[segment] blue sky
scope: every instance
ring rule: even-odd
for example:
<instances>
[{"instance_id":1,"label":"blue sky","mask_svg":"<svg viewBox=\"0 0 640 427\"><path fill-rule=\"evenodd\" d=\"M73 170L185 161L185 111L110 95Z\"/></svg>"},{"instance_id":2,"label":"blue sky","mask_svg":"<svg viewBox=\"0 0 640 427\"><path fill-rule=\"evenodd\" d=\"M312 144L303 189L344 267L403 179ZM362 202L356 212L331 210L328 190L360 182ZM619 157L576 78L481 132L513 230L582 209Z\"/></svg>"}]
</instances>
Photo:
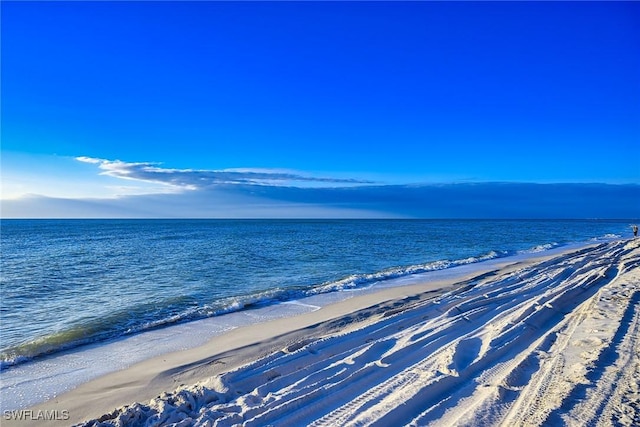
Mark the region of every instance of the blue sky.
<instances>
[{"instance_id":1,"label":"blue sky","mask_svg":"<svg viewBox=\"0 0 640 427\"><path fill-rule=\"evenodd\" d=\"M482 185L484 199L496 196L505 203L515 203L515 198L500 199L503 186L487 187L486 183L540 184L552 194L555 184L600 183L621 198L612 200L625 208L614 215L640 216L637 198L640 181L640 4L631 2L2 2L2 182L3 216L46 216L43 199L55 199L61 216L126 216L138 211L150 216L246 216L248 211L271 216L395 216L470 215L492 215L474 204L442 211L429 206L415 213L415 199L424 202L424 186ZM565 210L554 207L555 216L582 216L584 209L568 202ZM65 205L69 199L94 205L90 214ZM217 200L207 211L202 211L202 200ZM590 192L568 192L581 195L580 203L588 202ZM527 203L533 210L541 200L531 197ZM161 201L146 209L150 197Z\"/></svg>"}]
</instances>

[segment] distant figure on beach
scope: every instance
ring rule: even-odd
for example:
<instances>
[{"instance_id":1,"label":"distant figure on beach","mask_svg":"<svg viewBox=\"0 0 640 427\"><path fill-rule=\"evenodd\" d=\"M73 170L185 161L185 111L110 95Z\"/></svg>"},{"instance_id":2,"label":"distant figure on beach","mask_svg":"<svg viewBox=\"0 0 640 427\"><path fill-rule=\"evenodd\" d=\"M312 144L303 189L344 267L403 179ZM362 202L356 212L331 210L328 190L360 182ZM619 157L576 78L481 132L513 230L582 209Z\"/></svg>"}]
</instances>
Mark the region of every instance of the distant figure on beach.
<instances>
[{"instance_id":1,"label":"distant figure on beach","mask_svg":"<svg viewBox=\"0 0 640 427\"><path fill-rule=\"evenodd\" d=\"M634 238L637 237L638 230L638 226L637 225L633 225L632 227L634 236Z\"/></svg>"}]
</instances>

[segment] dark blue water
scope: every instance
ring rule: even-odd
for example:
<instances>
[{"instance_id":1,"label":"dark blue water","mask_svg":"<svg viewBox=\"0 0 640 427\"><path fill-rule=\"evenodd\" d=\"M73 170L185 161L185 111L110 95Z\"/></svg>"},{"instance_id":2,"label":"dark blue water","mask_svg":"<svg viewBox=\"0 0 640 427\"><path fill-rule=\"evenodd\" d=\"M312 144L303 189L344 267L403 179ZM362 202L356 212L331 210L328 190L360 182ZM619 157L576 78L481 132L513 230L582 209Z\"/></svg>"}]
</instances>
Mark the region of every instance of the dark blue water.
<instances>
[{"instance_id":1,"label":"dark blue water","mask_svg":"<svg viewBox=\"0 0 640 427\"><path fill-rule=\"evenodd\" d=\"M87 342L93 342L162 326L298 298L316 293L337 292L356 287L373 286L380 280L530 251L540 251L561 245L605 238L631 236L630 221L578 220L574 221L410 220L2 220L1 225L1 359L4 366Z\"/></svg>"}]
</instances>

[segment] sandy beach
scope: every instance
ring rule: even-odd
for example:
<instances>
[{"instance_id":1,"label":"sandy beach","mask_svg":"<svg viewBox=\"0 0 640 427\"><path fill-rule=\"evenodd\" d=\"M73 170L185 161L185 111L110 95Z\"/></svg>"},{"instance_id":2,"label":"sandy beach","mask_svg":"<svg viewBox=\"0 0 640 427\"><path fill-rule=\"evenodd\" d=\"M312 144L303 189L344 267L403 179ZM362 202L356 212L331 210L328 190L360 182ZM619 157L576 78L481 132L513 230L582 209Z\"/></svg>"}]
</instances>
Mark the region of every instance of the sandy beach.
<instances>
[{"instance_id":1,"label":"sandy beach","mask_svg":"<svg viewBox=\"0 0 640 427\"><path fill-rule=\"evenodd\" d=\"M56 418L58 426L80 423L87 425L196 425L219 426L242 425L324 425L329 426L362 425L514 426L535 425L640 425L640 240L625 240L595 245L575 251L514 263L508 261L465 278L394 288L345 300L302 315L235 329L195 349L163 355L100 378L35 407L19 422L3 413L3 425L42 425L42 417Z\"/></svg>"},{"instance_id":2,"label":"sandy beach","mask_svg":"<svg viewBox=\"0 0 640 427\"><path fill-rule=\"evenodd\" d=\"M640 1L1 1L2 46L0 177L0 427L357 427L640 427L640 190L638 101L640 97Z\"/></svg>"}]
</instances>

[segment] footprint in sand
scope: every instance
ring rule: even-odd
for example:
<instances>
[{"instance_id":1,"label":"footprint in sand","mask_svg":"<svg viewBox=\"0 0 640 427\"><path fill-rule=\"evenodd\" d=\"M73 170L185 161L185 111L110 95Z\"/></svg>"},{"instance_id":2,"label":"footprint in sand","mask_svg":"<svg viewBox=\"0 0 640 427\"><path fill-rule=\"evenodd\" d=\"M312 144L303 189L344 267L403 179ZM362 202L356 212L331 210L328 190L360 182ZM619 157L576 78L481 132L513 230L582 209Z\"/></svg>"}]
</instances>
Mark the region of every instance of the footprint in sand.
<instances>
[{"instance_id":1,"label":"footprint in sand","mask_svg":"<svg viewBox=\"0 0 640 427\"><path fill-rule=\"evenodd\" d=\"M479 355L482 345L482 340L476 337L475 338L471 338L460 341L456 347L449 369L454 370L459 372L467 368Z\"/></svg>"}]
</instances>

